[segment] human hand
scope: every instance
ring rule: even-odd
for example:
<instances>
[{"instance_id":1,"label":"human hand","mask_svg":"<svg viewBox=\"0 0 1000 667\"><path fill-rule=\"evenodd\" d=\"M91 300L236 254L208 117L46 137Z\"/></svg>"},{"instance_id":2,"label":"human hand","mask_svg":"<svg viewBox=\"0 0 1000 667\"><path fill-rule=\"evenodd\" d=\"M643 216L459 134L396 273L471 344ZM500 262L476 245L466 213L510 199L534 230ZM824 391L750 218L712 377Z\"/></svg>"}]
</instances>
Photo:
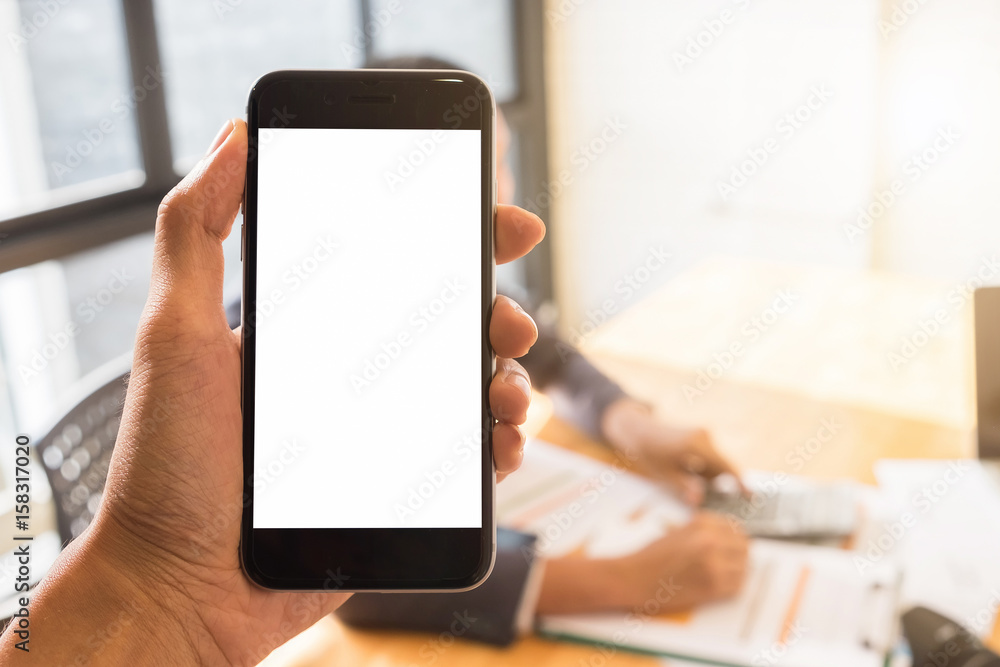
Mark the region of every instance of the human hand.
<instances>
[{"instance_id":1,"label":"human hand","mask_svg":"<svg viewBox=\"0 0 1000 667\"><path fill-rule=\"evenodd\" d=\"M704 497L706 482L722 474L731 474L742 487L738 471L716 449L709 433L705 429L673 427L656 418L648 407L631 398L623 398L609 405L602 418L602 429L611 444L647 474L664 480L675 489L683 501L692 506L700 505Z\"/></svg>"},{"instance_id":2,"label":"human hand","mask_svg":"<svg viewBox=\"0 0 1000 667\"><path fill-rule=\"evenodd\" d=\"M745 534L720 515L709 512L698 512L689 523L672 531L640 551L620 559L619 567L622 589L628 607L641 606L666 584L666 600L659 600L663 612L685 610L711 601L733 596L740 590L746 574L749 540Z\"/></svg>"},{"instance_id":3,"label":"human hand","mask_svg":"<svg viewBox=\"0 0 1000 667\"><path fill-rule=\"evenodd\" d=\"M229 235L242 198L247 152L247 130L243 121L228 122L207 155L163 201L157 214L152 283L139 328L124 412L101 507L91 527L69 546L32 599L32 657L46 664L66 664L78 659L99 664L256 664L273 649L340 605L348 595L324 592L275 592L258 588L246 578L237 559L243 497L240 332L229 330L223 310L223 240ZM497 355L497 372L489 391L491 410L498 421L492 438L498 478L519 467L524 438L520 430L531 397L526 372L512 359L526 353L538 334L533 321L508 298L496 299L490 327L491 344ZM526 254L545 234L539 218L514 207L500 206L496 221L496 260L501 264ZM127 627L114 641L102 639L113 624ZM0 659L11 657L6 636Z\"/></svg>"},{"instance_id":4,"label":"human hand","mask_svg":"<svg viewBox=\"0 0 1000 667\"><path fill-rule=\"evenodd\" d=\"M731 596L740 589L745 575L749 542L745 534L719 515L703 512L694 515L690 523L673 531L636 553L617 558L597 559L575 555L552 559L546 563L537 612L543 614L591 613L619 609L640 609L647 614L681 611L714 600Z\"/></svg>"}]
</instances>

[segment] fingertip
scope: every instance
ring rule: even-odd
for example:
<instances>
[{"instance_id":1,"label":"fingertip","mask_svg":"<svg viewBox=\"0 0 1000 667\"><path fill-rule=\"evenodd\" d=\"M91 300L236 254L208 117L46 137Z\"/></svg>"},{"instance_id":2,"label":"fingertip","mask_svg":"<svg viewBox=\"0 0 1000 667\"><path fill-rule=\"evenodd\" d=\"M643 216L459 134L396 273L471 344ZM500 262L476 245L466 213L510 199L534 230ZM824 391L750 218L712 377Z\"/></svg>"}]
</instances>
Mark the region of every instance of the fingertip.
<instances>
[{"instance_id":1,"label":"fingertip","mask_svg":"<svg viewBox=\"0 0 1000 667\"><path fill-rule=\"evenodd\" d=\"M544 239L546 232L546 227L544 221L535 213L522 208L515 208L518 214L517 221L517 225L520 233L524 235L527 239L533 239L535 244Z\"/></svg>"},{"instance_id":2,"label":"fingertip","mask_svg":"<svg viewBox=\"0 0 1000 667\"><path fill-rule=\"evenodd\" d=\"M491 409L495 418L502 423L519 425L525 422L531 399L531 390L530 379L522 367L514 361L506 358L498 358L498 364L497 373L490 385L489 396Z\"/></svg>"},{"instance_id":3,"label":"fingertip","mask_svg":"<svg viewBox=\"0 0 1000 667\"><path fill-rule=\"evenodd\" d=\"M491 343L496 354L501 357L510 358L518 358L527 354L531 347L537 341L538 331L537 326L532 318L512 300L507 297L499 295L494 303L490 324L490 335Z\"/></svg>"},{"instance_id":4,"label":"fingertip","mask_svg":"<svg viewBox=\"0 0 1000 667\"><path fill-rule=\"evenodd\" d=\"M533 213L517 207L508 205L500 205L497 210L495 259L497 263L501 264L512 261L526 254L540 242L545 237L545 226L541 219Z\"/></svg>"},{"instance_id":5,"label":"fingertip","mask_svg":"<svg viewBox=\"0 0 1000 667\"><path fill-rule=\"evenodd\" d=\"M232 119L228 119L224 124L215 137L205 155L208 156L215 152L224 142L234 128L234 124Z\"/></svg>"},{"instance_id":6,"label":"fingertip","mask_svg":"<svg viewBox=\"0 0 1000 667\"><path fill-rule=\"evenodd\" d=\"M494 457L495 466L498 474L509 474L518 469L523 459L523 449L525 441L525 435L518 426L505 423L500 423L495 425L493 433Z\"/></svg>"},{"instance_id":7,"label":"fingertip","mask_svg":"<svg viewBox=\"0 0 1000 667\"><path fill-rule=\"evenodd\" d=\"M245 165L247 149L247 128L245 122L241 119L232 119L226 123L231 127L223 140L213 153L213 156L225 154L229 159L236 157Z\"/></svg>"},{"instance_id":8,"label":"fingertip","mask_svg":"<svg viewBox=\"0 0 1000 667\"><path fill-rule=\"evenodd\" d=\"M685 490L685 500L688 505L692 507L699 507L704 500L705 493L703 487L695 484L690 484Z\"/></svg>"}]
</instances>

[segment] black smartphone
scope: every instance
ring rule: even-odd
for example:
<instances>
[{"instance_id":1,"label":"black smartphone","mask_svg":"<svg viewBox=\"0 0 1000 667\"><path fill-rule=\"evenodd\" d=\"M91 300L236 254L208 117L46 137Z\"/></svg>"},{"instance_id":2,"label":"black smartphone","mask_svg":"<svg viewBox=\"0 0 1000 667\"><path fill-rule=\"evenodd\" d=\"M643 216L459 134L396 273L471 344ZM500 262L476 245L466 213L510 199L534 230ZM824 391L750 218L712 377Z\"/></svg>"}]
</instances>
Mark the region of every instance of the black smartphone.
<instances>
[{"instance_id":1,"label":"black smartphone","mask_svg":"<svg viewBox=\"0 0 1000 667\"><path fill-rule=\"evenodd\" d=\"M272 71L252 85L247 108L249 143L243 236L243 435L244 506L240 555L247 576L267 589L363 590L467 590L485 579L492 566L495 541L492 429L487 390L496 365L487 334L494 296L493 224L495 215L494 102L486 82L462 70Z\"/></svg>"}]
</instances>

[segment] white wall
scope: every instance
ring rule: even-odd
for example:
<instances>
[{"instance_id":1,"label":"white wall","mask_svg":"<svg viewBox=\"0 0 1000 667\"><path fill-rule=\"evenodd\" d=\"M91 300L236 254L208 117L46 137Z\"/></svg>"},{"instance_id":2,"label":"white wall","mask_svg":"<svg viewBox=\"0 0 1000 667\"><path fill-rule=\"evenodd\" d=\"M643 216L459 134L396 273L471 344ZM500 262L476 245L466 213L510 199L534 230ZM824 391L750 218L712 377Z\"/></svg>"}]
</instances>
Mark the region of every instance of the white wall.
<instances>
[{"instance_id":1,"label":"white wall","mask_svg":"<svg viewBox=\"0 0 1000 667\"><path fill-rule=\"evenodd\" d=\"M878 21L892 17L893 0L845 0L833 3L762 0L665 1L661 0L550 0L547 5L547 43L552 179L570 183L554 194L550 225L554 244L557 290L563 325L570 334L601 318L600 312L627 307L675 274L712 255L733 254L792 262L882 268L924 275L961 277L976 267L985 247L997 247L997 198L989 193L1000 166L993 156L1000 139L994 119L1000 115L1000 41L994 39L1000 19L1000 4L986 0L959 0L921 5L900 28L884 36ZM858 214L901 168L910 152L927 145L939 127L960 126L962 136L937 167L912 184L871 228L849 234ZM744 185L724 198L718 189L749 156L767 146L774 150ZM625 128L593 161L582 158L578 148L599 136L609 120L618 118ZM636 291L624 286L626 277L644 278L649 245L661 246L674 256ZM818 85L831 95L795 127L781 120L807 102ZM699 39L708 46L686 52L690 41Z\"/></svg>"},{"instance_id":2,"label":"white wall","mask_svg":"<svg viewBox=\"0 0 1000 667\"><path fill-rule=\"evenodd\" d=\"M886 55L886 112L879 120L886 139L886 176L881 180L896 177L910 158L928 148L940 128L950 127L961 137L931 165L911 185L877 228L876 265L896 271L939 277L958 282L975 274L984 259L1000 250L1000 155L1000 4L993 0L950 0L942 2L927 1L916 14L884 40ZM989 282L1000 282L1000 276L993 276Z\"/></svg>"}]
</instances>

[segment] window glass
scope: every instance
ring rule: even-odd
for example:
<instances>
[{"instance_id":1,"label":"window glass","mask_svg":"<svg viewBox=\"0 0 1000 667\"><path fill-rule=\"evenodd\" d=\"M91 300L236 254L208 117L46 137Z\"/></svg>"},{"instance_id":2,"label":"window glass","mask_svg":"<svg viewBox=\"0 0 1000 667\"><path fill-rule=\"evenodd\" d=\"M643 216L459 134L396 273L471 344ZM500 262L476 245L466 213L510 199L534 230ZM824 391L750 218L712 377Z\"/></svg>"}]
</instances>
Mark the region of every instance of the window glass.
<instances>
[{"instance_id":1,"label":"window glass","mask_svg":"<svg viewBox=\"0 0 1000 667\"><path fill-rule=\"evenodd\" d=\"M143 178L134 111L147 91L131 87L121 6L116 0L78 0L72 3L20 0L0 3L0 29L7 43L0 51L0 217L4 218L142 184Z\"/></svg>"},{"instance_id":2,"label":"window glass","mask_svg":"<svg viewBox=\"0 0 1000 667\"><path fill-rule=\"evenodd\" d=\"M9 415L11 419L3 421L16 429L33 429L60 416L55 413L73 389L76 382L101 365L129 351L133 347L138 321L148 292L152 258L152 234L142 234L91 250L0 274L0 376L4 385L0 390L0 416Z\"/></svg>"},{"instance_id":3,"label":"window glass","mask_svg":"<svg viewBox=\"0 0 1000 667\"><path fill-rule=\"evenodd\" d=\"M490 85L498 102L508 101L517 96L518 88L515 58L512 3L507 0L482 0L475 2L464 0L438 0L432 3L407 3L400 0L372 0L370 17L363 31L371 38L373 54L378 57L411 56L434 56L445 59L484 78Z\"/></svg>"},{"instance_id":4,"label":"window glass","mask_svg":"<svg viewBox=\"0 0 1000 667\"><path fill-rule=\"evenodd\" d=\"M183 174L203 153L226 119L244 116L248 91L254 81L267 72L278 69L343 68L360 66L364 58L364 39L360 27L359 3L355 0L255 0L207 2L203 0L158 0L155 4L161 55L166 82L167 103L175 166Z\"/></svg>"}]
</instances>

